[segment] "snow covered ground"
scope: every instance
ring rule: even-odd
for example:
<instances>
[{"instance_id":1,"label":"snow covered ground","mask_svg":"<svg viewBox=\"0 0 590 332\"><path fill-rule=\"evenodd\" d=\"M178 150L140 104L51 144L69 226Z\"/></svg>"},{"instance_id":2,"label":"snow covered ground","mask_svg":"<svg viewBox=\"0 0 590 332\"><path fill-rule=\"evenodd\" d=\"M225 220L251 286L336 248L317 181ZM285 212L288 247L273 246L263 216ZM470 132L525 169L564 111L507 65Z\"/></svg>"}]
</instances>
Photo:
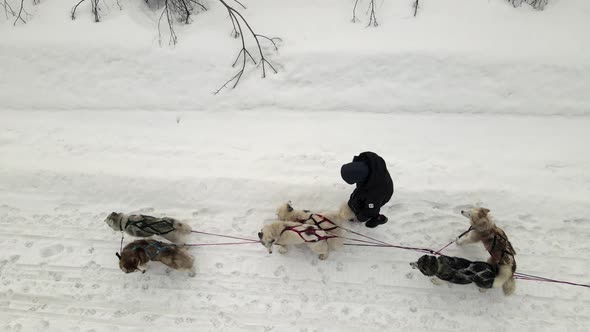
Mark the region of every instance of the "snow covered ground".
<instances>
[{"instance_id":1,"label":"snow covered ground","mask_svg":"<svg viewBox=\"0 0 590 332\"><path fill-rule=\"evenodd\" d=\"M290 198L297 206L319 210L332 208L347 198L351 189L339 179L339 166L352 158L351 152L372 149L386 158L397 187L393 200L384 210L391 222L372 231L355 224L353 228L392 243L439 248L467 227L467 221L457 213L468 204L481 204L490 208L513 242L520 272L587 283L590 222L590 156L583 152L583 143L590 139L588 118L439 115L410 115L309 112L288 113L272 112L187 113L179 116L168 112L20 112L2 112L0 147L1 244L2 248L0 318L6 330L140 330L291 331L466 330L586 330L589 323L590 292L586 289L519 280L515 296L505 298L500 291L478 292L474 286L435 286L407 264L420 254L385 248L347 247L321 262L303 247L284 255L269 255L261 245L192 248L200 272L193 278L157 267L144 274L125 275L118 269L115 255L120 237L102 222L112 210L175 216L187 220L198 230L253 237L264 222L273 219L276 205ZM481 246L449 249L448 253L475 259L487 258ZM219 240L194 235L194 242Z\"/></svg>"},{"instance_id":2,"label":"snow covered ground","mask_svg":"<svg viewBox=\"0 0 590 332\"><path fill-rule=\"evenodd\" d=\"M590 188L590 155L586 152L590 134L590 2L586 0L552 0L542 13L525 6L515 9L502 0L423 0L417 19L412 17L411 1L384 0L378 7L379 28L349 23L353 1L279 0L244 1L249 9L243 12L257 32L283 38L279 53L271 56L280 73L261 81L256 70L247 73L238 89L210 94L236 72L230 66L238 50L238 42L228 37L231 25L216 1L189 26L178 26L179 44L174 48L157 46L156 14L142 8L142 1L122 1L122 12L112 5L100 24L94 24L88 8L83 6L77 21L67 20L72 0L51 0L34 7L29 23L14 27L0 19L0 327L4 331L346 331L474 331L587 331L590 324L590 291L584 288L518 280L516 293L509 298L494 290L482 294L473 286L435 286L408 265L421 254L388 248L347 247L321 262L304 248L270 256L261 245L192 248L199 269L195 278L154 265L146 274L123 275L117 263L120 236L102 221L113 210L183 218L198 230L254 238L264 222L273 221L275 206L290 199L298 207L320 211L336 208L353 190L340 179L339 167L361 151L372 150L385 157L397 191L383 211L391 222L371 231L358 224L349 227L391 243L439 249L468 227L458 210L474 204L488 206L515 246L519 272L589 284ZM483 248L476 246L448 249L448 254L474 259L486 259ZM194 234L194 242L221 241ZM358 15L367 24L363 8Z\"/></svg>"}]
</instances>

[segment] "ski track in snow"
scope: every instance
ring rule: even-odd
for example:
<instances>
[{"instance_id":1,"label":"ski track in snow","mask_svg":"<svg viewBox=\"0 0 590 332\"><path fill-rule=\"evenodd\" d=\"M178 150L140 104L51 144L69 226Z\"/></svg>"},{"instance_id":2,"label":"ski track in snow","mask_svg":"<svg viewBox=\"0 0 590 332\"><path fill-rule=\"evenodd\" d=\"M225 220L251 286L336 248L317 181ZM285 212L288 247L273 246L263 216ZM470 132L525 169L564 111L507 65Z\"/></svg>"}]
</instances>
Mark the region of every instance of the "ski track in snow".
<instances>
[{"instance_id":1,"label":"ski track in snow","mask_svg":"<svg viewBox=\"0 0 590 332\"><path fill-rule=\"evenodd\" d=\"M406 330L585 331L590 324L590 293L589 289L519 280L515 295L505 298L499 289L481 293L473 286L436 286L407 264L421 255L414 252L385 248L347 247L321 262L305 248L293 248L287 255L270 254L260 245L190 248L199 268L196 278L153 264L145 275L121 273L115 255L121 237L102 221L111 210L173 216L187 221L197 230L254 238L263 223L273 220L276 205L290 199L295 206L320 211L337 207L353 190L339 179L339 166L363 150L372 149L385 157L397 187L393 199L383 210L391 222L372 231L356 224L349 227L391 243L439 249L469 225L457 212L475 203L489 207L517 250L518 271L577 282L588 282L590 220L588 155L579 150L579 144L590 139L588 118L439 115L363 115L348 113L203 113L177 114L162 112L1 112L0 119L0 327L4 331L137 331L149 329L171 331L384 331ZM462 248L450 247L446 253L473 259L486 259L483 247L475 245ZM194 243L220 240L194 234Z\"/></svg>"}]
</instances>

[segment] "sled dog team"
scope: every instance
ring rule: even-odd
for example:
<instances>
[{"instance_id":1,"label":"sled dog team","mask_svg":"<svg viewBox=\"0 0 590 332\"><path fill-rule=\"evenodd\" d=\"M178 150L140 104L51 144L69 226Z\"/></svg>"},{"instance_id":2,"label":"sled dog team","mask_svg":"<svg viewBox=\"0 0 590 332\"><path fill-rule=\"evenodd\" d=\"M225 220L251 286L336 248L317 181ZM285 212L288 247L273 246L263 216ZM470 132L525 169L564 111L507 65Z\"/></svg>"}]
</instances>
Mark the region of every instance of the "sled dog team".
<instances>
[{"instance_id":1,"label":"sled dog team","mask_svg":"<svg viewBox=\"0 0 590 332\"><path fill-rule=\"evenodd\" d=\"M286 253L290 245L306 244L321 260L327 259L330 251L339 249L343 244L343 229L339 227L346 221L364 223L366 227L373 228L386 223L389 219L380 213L380 208L389 201L393 194L393 183L382 158L373 152L364 152L354 158L352 162L342 166L341 173L343 180L356 186L348 201L336 211L317 214L307 210L297 210L289 203L281 204L277 210L277 220L264 226L258 234L261 244L271 253L274 246L278 246L279 253ZM443 281L458 284L474 283L483 291L489 288L502 288L506 295L512 294L515 289L514 273L516 269L515 252L504 231L495 225L489 215L489 210L484 208L475 208L469 211L461 211L462 215L470 219L470 229L455 240L458 245L481 242L490 255L488 262L473 262L462 258L445 256L423 255L417 262L409 263L413 268L417 268L435 284L439 284ZM118 253L120 269L126 273L138 271L145 272L148 261L158 261L173 269L188 270L191 277L195 275L194 260L184 245L187 237L192 231L190 225L169 217L159 218L139 214L131 215L113 212L104 221L114 230L124 232L135 237L147 238L155 235L160 236L172 243L167 243L149 239L137 240L128 244Z\"/></svg>"}]
</instances>

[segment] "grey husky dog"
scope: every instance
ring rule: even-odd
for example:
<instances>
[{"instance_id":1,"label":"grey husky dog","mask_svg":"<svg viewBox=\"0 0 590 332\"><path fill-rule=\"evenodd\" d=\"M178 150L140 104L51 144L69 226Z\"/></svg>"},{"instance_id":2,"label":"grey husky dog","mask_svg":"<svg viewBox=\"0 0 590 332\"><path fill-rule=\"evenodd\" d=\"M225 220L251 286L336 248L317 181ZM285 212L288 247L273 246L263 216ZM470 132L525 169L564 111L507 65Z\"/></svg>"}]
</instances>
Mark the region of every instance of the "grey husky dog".
<instances>
[{"instance_id":1,"label":"grey husky dog","mask_svg":"<svg viewBox=\"0 0 590 332\"><path fill-rule=\"evenodd\" d=\"M122 213L112 212L104 221L114 230L123 232L135 237L149 237L156 235L163 237L173 243L181 244L185 242L185 237L192 232L192 228L187 224L179 221L173 218L166 217L160 218L138 214L133 214L129 215Z\"/></svg>"}]
</instances>

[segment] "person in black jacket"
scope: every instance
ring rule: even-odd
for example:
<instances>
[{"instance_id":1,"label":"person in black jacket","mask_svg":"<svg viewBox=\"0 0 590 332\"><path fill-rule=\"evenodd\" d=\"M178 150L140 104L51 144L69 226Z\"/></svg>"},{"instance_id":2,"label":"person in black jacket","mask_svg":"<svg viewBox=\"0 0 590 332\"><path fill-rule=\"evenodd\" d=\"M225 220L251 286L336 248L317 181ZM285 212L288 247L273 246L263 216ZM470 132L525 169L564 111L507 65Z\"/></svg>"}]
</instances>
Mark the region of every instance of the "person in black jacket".
<instances>
[{"instance_id":1,"label":"person in black jacket","mask_svg":"<svg viewBox=\"0 0 590 332\"><path fill-rule=\"evenodd\" d=\"M388 171L384 160L378 155L372 152L364 152L354 157L352 162L342 166L341 171L342 178L349 184L356 184L356 188L349 198L348 205L354 213L359 222L365 222L366 227L372 228L385 223L389 220L384 215L380 214L380 208L390 200L394 191L393 182Z\"/></svg>"}]
</instances>

